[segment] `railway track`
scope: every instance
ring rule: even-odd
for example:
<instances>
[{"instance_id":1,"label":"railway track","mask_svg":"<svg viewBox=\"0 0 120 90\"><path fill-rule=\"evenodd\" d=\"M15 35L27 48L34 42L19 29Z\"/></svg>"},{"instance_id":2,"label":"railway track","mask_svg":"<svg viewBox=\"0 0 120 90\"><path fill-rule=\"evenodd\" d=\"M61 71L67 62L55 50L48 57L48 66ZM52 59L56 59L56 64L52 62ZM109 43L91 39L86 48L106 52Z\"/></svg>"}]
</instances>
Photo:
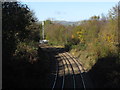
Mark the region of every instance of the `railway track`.
<instances>
[{"instance_id":1,"label":"railway track","mask_svg":"<svg viewBox=\"0 0 120 90\"><path fill-rule=\"evenodd\" d=\"M83 77L81 73L82 68L83 69L84 72L84 69L82 67L82 65L77 61L79 60L77 60L73 57L67 52L66 53L74 62L77 66L79 71L81 80L82 80L83 88L86 89L85 82Z\"/></svg>"},{"instance_id":2,"label":"railway track","mask_svg":"<svg viewBox=\"0 0 120 90\"><path fill-rule=\"evenodd\" d=\"M54 83L53 82L52 90L55 88L56 83L58 75L58 62L56 60L56 71Z\"/></svg>"},{"instance_id":3,"label":"railway track","mask_svg":"<svg viewBox=\"0 0 120 90\"><path fill-rule=\"evenodd\" d=\"M81 65L74 57L70 56L70 54L66 52L59 52L59 50L56 50L57 53L55 57L58 62L57 61L56 66L57 70L56 68L55 78L53 83L52 90L57 89L55 88L59 88L63 90L65 88L73 88L75 90L77 88L81 88L85 90L86 88L83 76L81 74Z\"/></svg>"},{"instance_id":4,"label":"railway track","mask_svg":"<svg viewBox=\"0 0 120 90\"><path fill-rule=\"evenodd\" d=\"M72 74L73 85L73 89L75 89L75 76L73 67L70 61L69 62L69 58L68 60L65 55L62 53L62 58L63 56L64 60L67 60L65 61L69 63L65 63L70 66L68 67L72 69L71 70L70 74ZM68 88L68 87L67 86L67 88Z\"/></svg>"},{"instance_id":5,"label":"railway track","mask_svg":"<svg viewBox=\"0 0 120 90\"><path fill-rule=\"evenodd\" d=\"M75 57L70 56L70 55L67 51L66 54L71 58L72 58L75 63L76 63L80 73L81 73L81 71L81 70L86 71L81 67L83 66L79 63L81 62L77 62L79 61L74 58ZM81 78L82 78L82 82L85 90L85 88L86 88L84 79L82 75L83 74L80 74Z\"/></svg>"}]
</instances>

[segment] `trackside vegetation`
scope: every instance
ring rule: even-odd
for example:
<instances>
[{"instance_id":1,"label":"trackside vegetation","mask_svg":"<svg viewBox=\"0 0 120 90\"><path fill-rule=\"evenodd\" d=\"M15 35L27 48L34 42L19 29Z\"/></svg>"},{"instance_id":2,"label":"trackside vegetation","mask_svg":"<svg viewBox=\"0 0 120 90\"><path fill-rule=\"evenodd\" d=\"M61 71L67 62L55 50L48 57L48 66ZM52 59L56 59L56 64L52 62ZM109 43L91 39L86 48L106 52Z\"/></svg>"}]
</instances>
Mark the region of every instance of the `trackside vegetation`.
<instances>
[{"instance_id":1,"label":"trackside vegetation","mask_svg":"<svg viewBox=\"0 0 120 90\"><path fill-rule=\"evenodd\" d=\"M48 59L45 55L44 53L39 46L40 32L40 24L37 19L34 15L34 12L30 10L28 6L19 2L2 2L2 60L3 58L2 64L3 68L2 66L3 73L2 71L3 81L3 89L23 88L41 88L45 86L45 78L48 72L49 68L49 64Z\"/></svg>"}]
</instances>

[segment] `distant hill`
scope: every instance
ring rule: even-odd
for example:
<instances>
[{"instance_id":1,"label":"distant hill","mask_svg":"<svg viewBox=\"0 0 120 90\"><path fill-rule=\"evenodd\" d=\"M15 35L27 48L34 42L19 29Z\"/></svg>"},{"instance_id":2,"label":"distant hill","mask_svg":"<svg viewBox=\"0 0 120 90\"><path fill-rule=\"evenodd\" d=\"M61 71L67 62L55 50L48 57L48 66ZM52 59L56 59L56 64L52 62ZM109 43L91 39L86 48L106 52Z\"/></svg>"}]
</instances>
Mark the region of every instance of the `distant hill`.
<instances>
[{"instance_id":1,"label":"distant hill","mask_svg":"<svg viewBox=\"0 0 120 90\"><path fill-rule=\"evenodd\" d=\"M58 23L64 25L80 25L80 21L75 22L67 21L53 21L53 23Z\"/></svg>"},{"instance_id":2,"label":"distant hill","mask_svg":"<svg viewBox=\"0 0 120 90\"><path fill-rule=\"evenodd\" d=\"M81 23L81 21L71 22L73 21L61 21L57 20L55 21L51 21L54 23L58 23L66 26L71 25L80 25ZM41 21L38 23L42 23L42 21Z\"/></svg>"}]
</instances>

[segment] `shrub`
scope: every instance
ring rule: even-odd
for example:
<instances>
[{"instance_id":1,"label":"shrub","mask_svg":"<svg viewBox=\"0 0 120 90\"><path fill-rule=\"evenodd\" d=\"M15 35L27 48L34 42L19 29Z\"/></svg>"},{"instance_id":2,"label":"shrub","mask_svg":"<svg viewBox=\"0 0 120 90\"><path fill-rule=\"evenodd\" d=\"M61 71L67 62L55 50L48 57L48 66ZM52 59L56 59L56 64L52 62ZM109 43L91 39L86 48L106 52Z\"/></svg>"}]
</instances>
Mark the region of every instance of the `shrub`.
<instances>
[{"instance_id":1,"label":"shrub","mask_svg":"<svg viewBox=\"0 0 120 90\"><path fill-rule=\"evenodd\" d=\"M26 42L28 43L24 42L20 42L17 47L16 51L15 52L15 56L18 58L20 58L31 62L37 58L37 56L38 44L34 42L28 42L30 43Z\"/></svg>"}]
</instances>

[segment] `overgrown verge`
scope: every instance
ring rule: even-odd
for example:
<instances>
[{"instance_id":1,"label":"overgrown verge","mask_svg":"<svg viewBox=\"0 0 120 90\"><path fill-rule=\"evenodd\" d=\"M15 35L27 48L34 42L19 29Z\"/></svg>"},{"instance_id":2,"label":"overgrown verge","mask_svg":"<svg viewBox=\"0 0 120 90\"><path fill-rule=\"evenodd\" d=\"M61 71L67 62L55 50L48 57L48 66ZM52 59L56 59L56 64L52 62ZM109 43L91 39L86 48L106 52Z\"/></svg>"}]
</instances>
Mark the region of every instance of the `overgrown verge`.
<instances>
[{"instance_id":1,"label":"overgrown verge","mask_svg":"<svg viewBox=\"0 0 120 90\"><path fill-rule=\"evenodd\" d=\"M41 50L38 43L40 37L39 33L40 25L35 17L33 12L28 8L28 6L19 2L2 2L2 42L2 77L2 89L10 89L17 88L15 89L22 88L38 88L45 87L45 81L44 81L48 72L49 72L49 61L47 57L45 56L44 51Z\"/></svg>"},{"instance_id":2,"label":"overgrown verge","mask_svg":"<svg viewBox=\"0 0 120 90\"><path fill-rule=\"evenodd\" d=\"M119 54L115 53L109 53L109 55L107 51L107 53L103 52L103 53L107 55L103 56L100 56L94 52L90 51L87 50L87 49L83 51L76 48L74 50L73 48L70 52L70 53L78 58L78 59L82 64L87 73L85 74L89 74L94 83L95 87L108 88L108 87L111 88L118 88L120 87L119 82L120 84L120 69L119 71L120 65L120 59Z\"/></svg>"},{"instance_id":3,"label":"overgrown verge","mask_svg":"<svg viewBox=\"0 0 120 90\"><path fill-rule=\"evenodd\" d=\"M120 65L120 45L118 40L119 36L118 37L119 30L118 21L120 21L118 14L119 12L120 14L120 10L118 10L118 6L114 6L109 13L109 16L101 19L100 18L99 16L94 16L89 20L83 21L81 24L81 25L75 27L72 32L73 32L72 35L71 40L66 44L65 45L66 49L72 54L78 58L83 65L88 74L90 75L92 80L93 80L97 87L106 88L104 87L111 88L116 88L120 87L120 69L119 71Z\"/></svg>"},{"instance_id":4,"label":"overgrown verge","mask_svg":"<svg viewBox=\"0 0 120 90\"><path fill-rule=\"evenodd\" d=\"M96 63L88 73L90 74L92 79L94 82L95 84L96 82L96 87L107 88L120 88L120 72L119 67L120 69L120 60L118 60L118 57L115 57L109 56L107 57L98 59L98 61Z\"/></svg>"},{"instance_id":5,"label":"overgrown verge","mask_svg":"<svg viewBox=\"0 0 120 90\"><path fill-rule=\"evenodd\" d=\"M45 81L46 77L49 72L49 62L48 57L46 57L44 53L45 53L39 46L38 48L38 43L28 42L30 43L21 42L17 47L16 51L14 55L10 61L12 61L6 64L4 64L3 79L3 87L6 88L45 88Z\"/></svg>"}]
</instances>

